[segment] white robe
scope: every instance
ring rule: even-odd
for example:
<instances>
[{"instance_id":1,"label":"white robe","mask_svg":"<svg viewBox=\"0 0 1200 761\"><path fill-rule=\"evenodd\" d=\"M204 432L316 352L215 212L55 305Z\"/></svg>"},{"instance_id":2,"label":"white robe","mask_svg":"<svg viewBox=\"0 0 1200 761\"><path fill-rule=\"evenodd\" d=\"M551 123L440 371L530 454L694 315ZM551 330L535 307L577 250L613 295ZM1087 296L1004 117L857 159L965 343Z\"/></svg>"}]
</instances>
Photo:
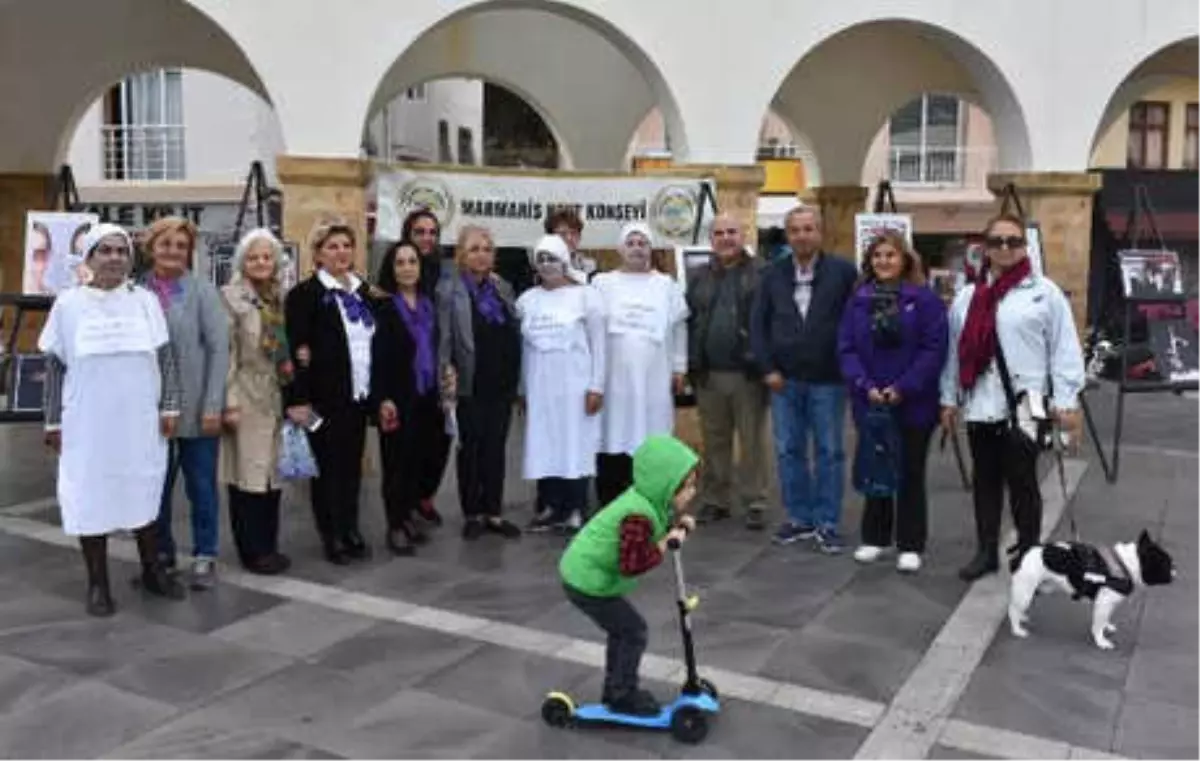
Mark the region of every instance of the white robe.
<instances>
[{"instance_id":1,"label":"white robe","mask_svg":"<svg viewBox=\"0 0 1200 761\"><path fill-rule=\"evenodd\" d=\"M57 297L39 339L40 351L56 356L66 367L62 397L62 449L59 461L57 491L64 531L69 535L95 535L145 526L157 517L167 463L167 443L160 431L161 376L157 353L169 340L164 314L155 297L143 288L123 285L109 292L85 286L70 289Z\"/></svg>"},{"instance_id":2,"label":"white robe","mask_svg":"<svg viewBox=\"0 0 1200 761\"><path fill-rule=\"evenodd\" d=\"M609 454L632 454L649 435L672 433L675 417L672 375L687 371L687 318L689 314L683 291L673 278L653 270L648 273L607 272L594 277L593 286L603 295L608 322L608 363L600 451Z\"/></svg>"},{"instance_id":3,"label":"white robe","mask_svg":"<svg viewBox=\"0 0 1200 761\"><path fill-rule=\"evenodd\" d=\"M601 296L591 286L568 286L550 290L539 287L526 291L516 302L516 310L521 322L522 340L522 385L526 403L526 427L523 475L528 481L550 477L574 479L593 476L600 433L600 415L586 415L585 400L587 392L603 393L605 374L605 318Z\"/></svg>"}]
</instances>

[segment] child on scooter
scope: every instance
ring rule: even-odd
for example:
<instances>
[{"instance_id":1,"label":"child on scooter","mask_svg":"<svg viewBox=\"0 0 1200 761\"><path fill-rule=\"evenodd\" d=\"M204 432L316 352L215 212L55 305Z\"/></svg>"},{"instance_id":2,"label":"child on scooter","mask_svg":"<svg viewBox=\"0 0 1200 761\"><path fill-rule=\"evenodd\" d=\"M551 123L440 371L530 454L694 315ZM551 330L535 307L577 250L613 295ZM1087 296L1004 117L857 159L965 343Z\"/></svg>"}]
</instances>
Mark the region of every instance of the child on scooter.
<instances>
[{"instance_id":1,"label":"child on scooter","mask_svg":"<svg viewBox=\"0 0 1200 761\"><path fill-rule=\"evenodd\" d=\"M568 599L607 633L607 657L602 702L614 712L643 716L657 715L662 709L652 694L638 687L639 663L647 644L647 623L626 597L637 585L638 577L663 561L669 539L683 541L696 523L686 512L696 493L698 454L673 436L650 436L633 454L633 486L596 513L571 541L558 565Z\"/></svg>"}]
</instances>

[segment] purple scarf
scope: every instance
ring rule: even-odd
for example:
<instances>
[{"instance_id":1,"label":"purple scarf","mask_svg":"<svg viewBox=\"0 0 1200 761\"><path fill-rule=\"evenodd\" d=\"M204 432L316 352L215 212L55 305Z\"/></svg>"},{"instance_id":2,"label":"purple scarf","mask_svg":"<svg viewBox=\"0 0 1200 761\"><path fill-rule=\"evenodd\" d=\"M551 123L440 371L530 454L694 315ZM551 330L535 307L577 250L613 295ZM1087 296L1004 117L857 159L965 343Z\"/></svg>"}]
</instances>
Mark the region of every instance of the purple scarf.
<instances>
[{"instance_id":1,"label":"purple scarf","mask_svg":"<svg viewBox=\"0 0 1200 761\"><path fill-rule=\"evenodd\" d=\"M494 282L489 275L477 282L468 273L463 273L461 277L469 292L481 317L487 322L493 325L504 325L507 320L507 314Z\"/></svg>"},{"instance_id":2,"label":"purple scarf","mask_svg":"<svg viewBox=\"0 0 1200 761\"><path fill-rule=\"evenodd\" d=\"M182 296L184 288L181 278L162 279L150 272L145 279L146 286L157 296L164 313L168 312L172 304Z\"/></svg>"},{"instance_id":3,"label":"purple scarf","mask_svg":"<svg viewBox=\"0 0 1200 761\"><path fill-rule=\"evenodd\" d=\"M436 380L436 363L433 342L434 312L432 302L424 296L418 295L416 309L411 308L401 294L396 294L391 297L396 309L415 344L415 350L413 370L417 394L422 397L434 388Z\"/></svg>"},{"instance_id":4,"label":"purple scarf","mask_svg":"<svg viewBox=\"0 0 1200 761\"><path fill-rule=\"evenodd\" d=\"M349 322L353 324L361 323L365 327L369 329L374 327L374 318L366 302L357 294L341 289L328 289L324 297L326 302L331 304L334 299L340 301Z\"/></svg>"}]
</instances>

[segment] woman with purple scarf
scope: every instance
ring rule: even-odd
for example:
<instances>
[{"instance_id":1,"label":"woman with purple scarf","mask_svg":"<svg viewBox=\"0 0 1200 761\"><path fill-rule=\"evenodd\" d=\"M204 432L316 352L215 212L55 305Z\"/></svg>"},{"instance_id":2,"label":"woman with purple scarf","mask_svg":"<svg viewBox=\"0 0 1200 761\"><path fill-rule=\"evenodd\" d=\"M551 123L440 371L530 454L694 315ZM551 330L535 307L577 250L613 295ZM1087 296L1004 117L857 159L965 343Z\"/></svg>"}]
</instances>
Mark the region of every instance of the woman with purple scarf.
<instances>
[{"instance_id":1,"label":"woman with purple scarf","mask_svg":"<svg viewBox=\"0 0 1200 761\"><path fill-rule=\"evenodd\" d=\"M939 297L926 286L919 259L902 238L890 232L873 240L865 253L859 282L845 309L840 327L838 346L841 372L848 386L859 431L859 447L879 445L880 441L872 441L873 419L883 412L891 412L898 441L898 490L890 496L868 495L862 518L862 543L854 554L859 563L874 563L894 541L898 552L897 569L904 574L919 571L927 534L926 462L932 433L938 418L939 378L947 353L947 313Z\"/></svg>"},{"instance_id":2,"label":"woman with purple scarf","mask_svg":"<svg viewBox=\"0 0 1200 761\"><path fill-rule=\"evenodd\" d=\"M459 441L456 460L459 495L465 519L462 536L470 542L489 532L508 538L520 537L520 529L502 517L506 448L513 407L516 401L521 364L521 339L519 321L514 313L512 287L494 272L495 249L491 234L483 227L469 225L460 229L456 249L457 274L440 282L437 295L439 357L445 402L454 414L449 418L456 422Z\"/></svg>"},{"instance_id":3,"label":"woman with purple scarf","mask_svg":"<svg viewBox=\"0 0 1200 761\"><path fill-rule=\"evenodd\" d=\"M389 295L377 309L377 322L372 344L371 409L377 414L383 474L382 490L388 528L387 545L396 556L411 556L428 538L413 520L414 513L420 510L422 485L428 471L439 466L438 449L429 444L445 433L437 375L437 325L433 301L420 290L421 260L418 250L409 243L396 243L384 256L377 279L378 287Z\"/></svg>"}]
</instances>

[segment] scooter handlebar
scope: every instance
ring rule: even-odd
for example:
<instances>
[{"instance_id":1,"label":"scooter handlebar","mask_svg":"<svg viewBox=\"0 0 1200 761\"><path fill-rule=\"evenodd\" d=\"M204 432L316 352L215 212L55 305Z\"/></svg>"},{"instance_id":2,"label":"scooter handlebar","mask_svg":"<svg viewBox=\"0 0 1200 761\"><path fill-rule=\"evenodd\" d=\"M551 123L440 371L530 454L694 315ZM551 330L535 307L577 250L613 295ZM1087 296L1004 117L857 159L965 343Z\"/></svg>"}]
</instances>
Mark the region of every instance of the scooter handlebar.
<instances>
[{"instance_id":1,"label":"scooter handlebar","mask_svg":"<svg viewBox=\"0 0 1200 761\"><path fill-rule=\"evenodd\" d=\"M678 551L682 545L681 541L677 538L671 537L667 542L667 548L672 551Z\"/></svg>"}]
</instances>

